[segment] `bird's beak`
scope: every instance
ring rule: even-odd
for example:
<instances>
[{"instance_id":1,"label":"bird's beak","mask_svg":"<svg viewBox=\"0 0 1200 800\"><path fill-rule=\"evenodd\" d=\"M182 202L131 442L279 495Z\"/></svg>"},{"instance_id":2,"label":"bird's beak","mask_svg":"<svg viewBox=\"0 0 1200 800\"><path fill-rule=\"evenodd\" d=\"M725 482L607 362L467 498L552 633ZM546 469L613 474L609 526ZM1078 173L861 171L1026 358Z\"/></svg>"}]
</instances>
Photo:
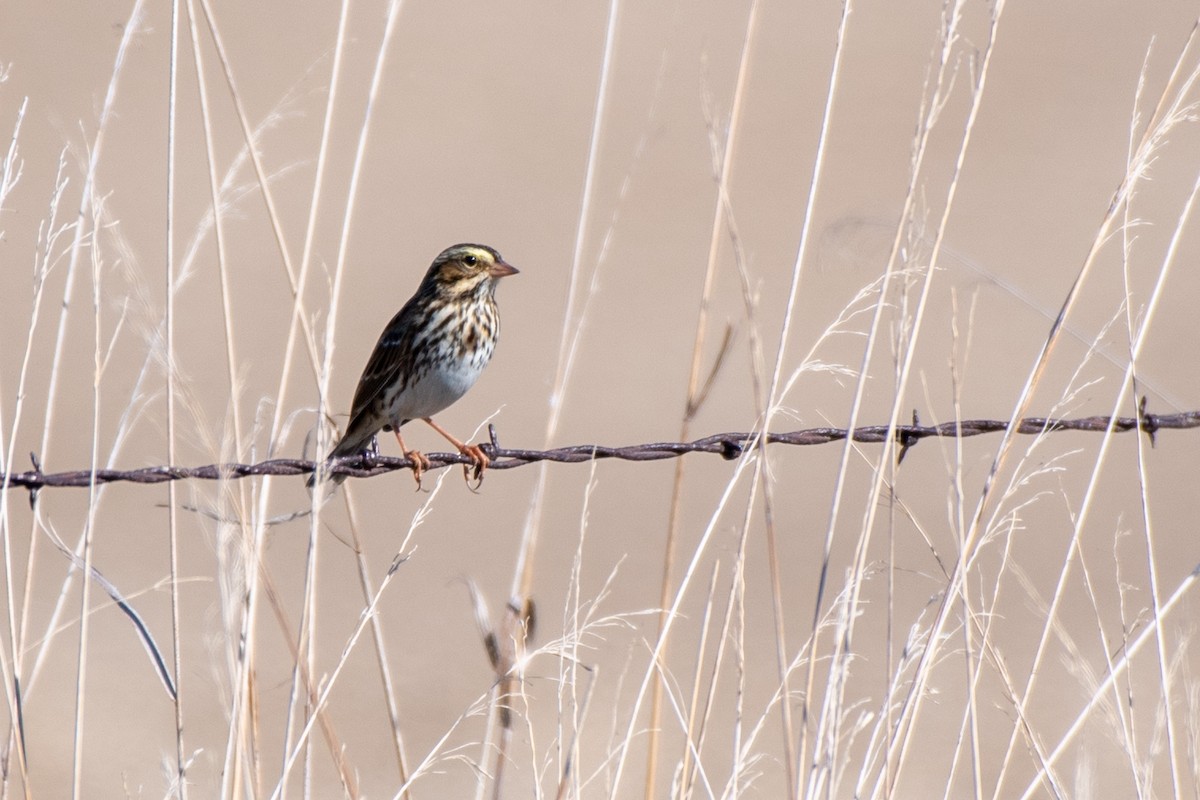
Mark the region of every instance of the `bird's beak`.
<instances>
[{"instance_id":1,"label":"bird's beak","mask_svg":"<svg viewBox=\"0 0 1200 800\"><path fill-rule=\"evenodd\" d=\"M493 278L499 278L518 274L519 270L504 261L498 261L488 268L488 275Z\"/></svg>"}]
</instances>

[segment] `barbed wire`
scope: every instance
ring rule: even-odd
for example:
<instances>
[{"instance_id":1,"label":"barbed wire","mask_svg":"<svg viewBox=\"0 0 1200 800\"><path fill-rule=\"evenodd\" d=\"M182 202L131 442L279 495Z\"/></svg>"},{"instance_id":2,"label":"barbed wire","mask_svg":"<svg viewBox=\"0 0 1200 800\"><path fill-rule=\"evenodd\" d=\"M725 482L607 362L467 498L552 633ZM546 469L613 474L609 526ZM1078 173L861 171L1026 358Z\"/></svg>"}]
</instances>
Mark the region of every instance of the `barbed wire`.
<instances>
[{"instance_id":1,"label":"barbed wire","mask_svg":"<svg viewBox=\"0 0 1200 800\"><path fill-rule=\"evenodd\" d=\"M32 471L0 474L0 488L24 488L34 493L46 487L81 487L118 482L153 484L179 480L228 480L267 475L277 476L310 475L325 462L302 459L277 458L251 464L219 463L193 467L163 465L130 470L102 469L44 473L36 455L31 453ZM491 461L490 470L504 470L542 461L577 463L609 458L630 461L652 461L678 457L690 453L716 454L731 461L756 444L756 434L736 432L715 434L689 442L665 442L618 446L584 444L544 450L513 449L500 446L494 426L489 425L490 442L480 445ZM927 438L969 437L1008 430L1007 420L964 420L923 427L914 411L912 424L889 429L888 425L873 425L852 429L821 427L765 435L766 444L816 445L845 440L849 436L860 443L882 443L891 434L900 445L898 460L916 443ZM1032 417L1017 421L1017 434L1030 435L1062 431L1103 432L1110 428L1117 433L1139 430L1148 434L1153 445L1156 433L1162 430L1200 428L1200 410L1167 415L1147 414L1143 397L1139 417L1092 416L1072 419ZM336 459L326 465L327 474L362 478L413 467L412 459L368 453ZM457 453L427 453L428 470L473 463L467 456Z\"/></svg>"}]
</instances>

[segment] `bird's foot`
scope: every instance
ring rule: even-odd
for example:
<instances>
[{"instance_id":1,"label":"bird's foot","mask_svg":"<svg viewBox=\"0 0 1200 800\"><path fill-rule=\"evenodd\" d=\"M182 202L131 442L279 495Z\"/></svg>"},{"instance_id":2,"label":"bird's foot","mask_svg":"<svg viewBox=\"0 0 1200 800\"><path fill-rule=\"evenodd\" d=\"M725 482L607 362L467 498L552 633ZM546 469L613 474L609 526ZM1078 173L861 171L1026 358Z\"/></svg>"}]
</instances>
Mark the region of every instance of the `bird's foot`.
<instances>
[{"instance_id":1,"label":"bird's foot","mask_svg":"<svg viewBox=\"0 0 1200 800\"><path fill-rule=\"evenodd\" d=\"M479 445L464 444L459 448L461 453L471 459L473 464L463 464L464 478L473 492L481 486L484 472L490 464L490 459ZM473 488L470 484L473 479L475 483Z\"/></svg>"},{"instance_id":2,"label":"bird's foot","mask_svg":"<svg viewBox=\"0 0 1200 800\"><path fill-rule=\"evenodd\" d=\"M416 484L417 492L422 489L421 479L422 474L432 466L429 460L422 452L416 450L404 451L405 457L411 460L411 466Z\"/></svg>"}]
</instances>

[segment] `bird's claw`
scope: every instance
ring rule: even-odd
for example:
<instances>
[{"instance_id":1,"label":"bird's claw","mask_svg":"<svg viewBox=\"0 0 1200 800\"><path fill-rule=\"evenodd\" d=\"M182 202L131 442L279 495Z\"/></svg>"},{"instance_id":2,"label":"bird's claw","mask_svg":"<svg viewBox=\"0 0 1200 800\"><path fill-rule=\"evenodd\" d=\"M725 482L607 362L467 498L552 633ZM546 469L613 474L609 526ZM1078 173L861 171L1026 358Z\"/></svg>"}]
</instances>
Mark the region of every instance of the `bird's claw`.
<instances>
[{"instance_id":1,"label":"bird's claw","mask_svg":"<svg viewBox=\"0 0 1200 800\"><path fill-rule=\"evenodd\" d=\"M471 459L473 464L463 464L464 478L472 492L476 490L481 486L484 472L490 464L490 460L480 445L464 445L459 452ZM471 480L475 480L475 485L471 486Z\"/></svg>"},{"instance_id":2,"label":"bird's claw","mask_svg":"<svg viewBox=\"0 0 1200 800\"><path fill-rule=\"evenodd\" d=\"M411 467L416 484L416 491L422 490L421 475L432 466L429 460L422 452L415 450L405 452L405 456L411 461Z\"/></svg>"}]
</instances>

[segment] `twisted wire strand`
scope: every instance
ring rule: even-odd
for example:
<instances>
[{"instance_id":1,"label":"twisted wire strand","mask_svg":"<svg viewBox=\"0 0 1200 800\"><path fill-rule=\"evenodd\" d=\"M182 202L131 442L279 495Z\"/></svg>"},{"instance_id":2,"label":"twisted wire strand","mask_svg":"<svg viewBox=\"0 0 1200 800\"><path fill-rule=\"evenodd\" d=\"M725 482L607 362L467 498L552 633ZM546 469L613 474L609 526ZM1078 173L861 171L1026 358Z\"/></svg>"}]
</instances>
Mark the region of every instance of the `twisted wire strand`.
<instances>
[{"instance_id":1,"label":"twisted wire strand","mask_svg":"<svg viewBox=\"0 0 1200 800\"><path fill-rule=\"evenodd\" d=\"M44 473L35 454L31 454L32 471L0 473L0 488L23 488L34 492L47 487L88 487L94 479L97 484L120 482L154 484L178 480L227 480L266 475L282 476L311 474L324 463L305 459L278 458L251 464L221 463L192 467L164 465L130 470L102 469ZM689 442L664 442L617 446L584 444L545 450L512 449L499 446L494 426L489 426L491 441L481 446L492 462L489 469L504 470L542 461L577 463L607 458L629 461L652 461L678 457L690 453L717 454L728 460L735 459L755 443L755 434L742 432L719 433ZM1141 429L1153 439L1160 430L1200 428L1200 410L1163 415L1145 413L1144 397L1140 417L1091 416L1071 419L1035 417L1020 419L1015 427L1018 434L1031 435L1062 431L1103 432L1111 428L1118 433ZM1009 422L1000 420L961 420L933 426L921 426L914 411L913 424L898 426L890 432L900 445L899 459L917 442L932 437L967 437L1006 431ZM888 425L871 425L850 430L828 426L766 435L767 444L815 445L844 440L848 436L861 443L881 443L889 437ZM412 459L365 454L334 459L325 465L327 474L342 474L352 477L368 477L413 467ZM467 456L457 453L426 453L431 469L472 462Z\"/></svg>"}]
</instances>

